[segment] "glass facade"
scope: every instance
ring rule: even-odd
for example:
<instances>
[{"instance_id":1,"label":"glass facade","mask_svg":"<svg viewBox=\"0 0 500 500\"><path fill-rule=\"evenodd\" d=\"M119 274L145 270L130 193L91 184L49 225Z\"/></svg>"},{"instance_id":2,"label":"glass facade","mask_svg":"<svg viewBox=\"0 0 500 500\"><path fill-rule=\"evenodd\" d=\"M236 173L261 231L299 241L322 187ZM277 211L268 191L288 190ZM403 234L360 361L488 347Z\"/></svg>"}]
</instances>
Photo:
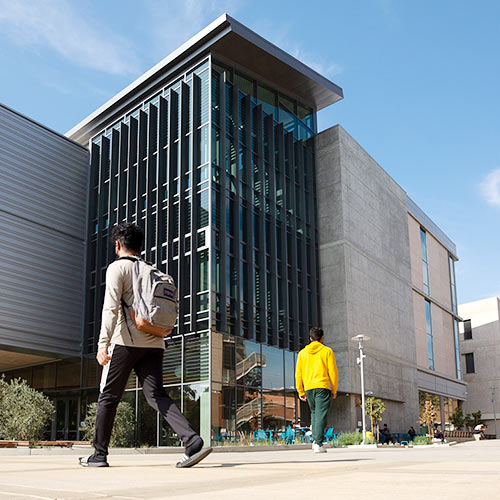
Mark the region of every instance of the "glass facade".
<instances>
[{"instance_id":1,"label":"glass facade","mask_svg":"<svg viewBox=\"0 0 500 500\"><path fill-rule=\"evenodd\" d=\"M109 242L109 230L120 221L132 221L144 228L146 243L142 257L174 277L179 290L180 306L179 320L168 343L164 365L164 384L172 391L186 415L205 439L221 440L223 435L236 439L253 430L281 428L298 420L300 411L293 388L294 352L307 343L309 328L319 322L319 305L314 154L310 139L315 134L315 114L309 107L227 66L215 63L210 56L174 79L91 140L90 205L86 310L82 387L90 394L89 402L96 394L100 371L94 360L105 288L105 269L115 257ZM136 436L137 443L154 445L175 444L177 439L145 402L133 376L126 393L133 403L142 434Z\"/></svg>"}]
</instances>

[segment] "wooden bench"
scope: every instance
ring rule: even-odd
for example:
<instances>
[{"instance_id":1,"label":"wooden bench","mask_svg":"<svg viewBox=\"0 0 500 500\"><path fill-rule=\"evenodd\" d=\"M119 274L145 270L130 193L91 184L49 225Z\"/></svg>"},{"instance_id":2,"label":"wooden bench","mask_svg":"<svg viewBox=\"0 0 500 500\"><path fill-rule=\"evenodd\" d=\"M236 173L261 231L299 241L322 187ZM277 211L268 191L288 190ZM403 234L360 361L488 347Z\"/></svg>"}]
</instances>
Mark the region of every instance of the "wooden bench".
<instances>
[{"instance_id":1,"label":"wooden bench","mask_svg":"<svg viewBox=\"0 0 500 500\"><path fill-rule=\"evenodd\" d=\"M16 446L17 446L15 441L4 440L0 440L0 448L16 448Z\"/></svg>"}]
</instances>

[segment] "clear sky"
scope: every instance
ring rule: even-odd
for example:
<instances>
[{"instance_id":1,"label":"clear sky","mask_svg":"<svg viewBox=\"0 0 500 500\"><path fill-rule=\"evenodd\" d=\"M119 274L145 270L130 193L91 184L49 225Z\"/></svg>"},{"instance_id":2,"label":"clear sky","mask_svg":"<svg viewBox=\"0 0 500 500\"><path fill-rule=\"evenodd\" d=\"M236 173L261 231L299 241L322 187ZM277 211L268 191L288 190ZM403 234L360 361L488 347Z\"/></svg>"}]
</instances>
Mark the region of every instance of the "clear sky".
<instances>
[{"instance_id":1,"label":"clear sky","mask_svg":"<svg viewBox=\"0 0 500 500\"><path fill-rule=\"evenodd\" d=\"M456 243L460 260L456 267L460 303L500 294L500 55L500 1L425 0L289 1L267 0L134 0L0 0L0 98L5 104L62 133L64 133L223 12L230 15L342 86L346 99L320 112L318 121L320 130L339 123L354 137Z\"/></svg>"}]
</instances>

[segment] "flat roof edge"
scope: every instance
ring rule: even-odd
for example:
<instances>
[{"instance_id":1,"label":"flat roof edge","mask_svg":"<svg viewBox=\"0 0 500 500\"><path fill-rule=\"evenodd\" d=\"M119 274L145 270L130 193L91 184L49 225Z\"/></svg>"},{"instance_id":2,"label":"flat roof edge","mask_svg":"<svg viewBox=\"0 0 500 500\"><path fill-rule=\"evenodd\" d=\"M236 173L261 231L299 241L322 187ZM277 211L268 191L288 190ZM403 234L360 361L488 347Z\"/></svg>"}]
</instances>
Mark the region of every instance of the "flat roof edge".
<instances>
[{"instance_id":1,"label":"flat roof edge","mask_svg":"<svg viewBox=\"0 0 500 500\"><path fill-rule=\"evenodd\" d=\"M151 68L128 85L64 134L68 138L76 141L84 139L88 130L92 130L100 116L113 113L114 109L119 107L134 91L146 88L148 84L153 84L156 74L159 78L168 72L170 68L174 68L176 63L181 64L184 55L187 63L196 53L207 50L221 38L232 32L279 60L308 79L314 84L323 87L326 91L331 93L331 98L327 103L317 106L317 110L321 109L343 99L343 89L294 57L265 39L230 16L224 13L180 46Z\"/></svg>"},{"instance_id":2,"label":"flat roof edge","mask_svg":"<svg viewBox=\"0 0 500 500\"><path fill-rule=\"evenodd\" d=\"M112 107L117 104L135 89L139 87L163 69L166 68L187 51L193 48L200 43L211 34L223 30L224 25L229 26L227 14L223 14L168 55L132 82L93 112L77 124L64 134L67 137L71 137L77 134L83 128L89 124L96 118Z\"/></svg>"},{"instance_id":3,"label":"flat roof edge","mask_svg":"<svg viewBox=\"0 0 500 500\"><path fill-rule=\"evenodd\" d=\"M87 151L85 147L76 141L72 139L65 134L60 133L24 114L0 102L0 106L6 110L24 119L39 127L44 129L49 132L65 140L70 142L74 145Z\"/></svg>"},{"instance_id":4,"label":"flat roof edge","mask_svg":"<svg viewBox=\"0 0 500 500\"><path fill-rule=\"evenodd\" d=\"M339 100L344 98L342 88L293 56L264 38L257 33L251 30L235 19L226 14L226 16L234 32L282 61L306 76L312 80L325 87L339 96Z\"/></svg>"},{"instance_id":5,"label":"flat roof edge","mask_svg":"<svg viewBox=\"0 0 500 500\"><path fill-rule=\"evenodd\" d=\"M430 218L407 194L407 208L409 213L417 220L449 251L456 260L458 260L456 245Z\"/></svg>"},{"instance_id":6,"label":"flat roof edge","mask_svg":"<svg viewBox=\"0 0 500 500\"><path fill-rule=\"evenodd\" d=\"M339 96L339 100L344 98L344 93L341 87L340 87L298 59L271 42L230 16L226 14L227 19L231 25L231 27L234 32L268 53L279 59L317 83L325 87Z\"/></svg>"}]
</instances>

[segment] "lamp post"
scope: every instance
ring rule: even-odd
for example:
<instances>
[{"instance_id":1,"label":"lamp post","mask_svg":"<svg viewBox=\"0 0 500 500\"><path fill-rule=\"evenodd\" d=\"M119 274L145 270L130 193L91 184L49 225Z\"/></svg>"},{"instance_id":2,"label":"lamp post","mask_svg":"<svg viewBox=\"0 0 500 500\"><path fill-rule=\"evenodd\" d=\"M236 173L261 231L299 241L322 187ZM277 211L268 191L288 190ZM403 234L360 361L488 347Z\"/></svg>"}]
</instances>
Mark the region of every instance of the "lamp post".
<instances>
[{"instance_id":1,"label":"lamp post","mask_svg":"<svg viewBox=\"0 0 500 500\"><path fill-rule=\"evenodd\" d=\"M495 433L495 438L498 439L497 421L496 414L496 402L495 398L496 394L496 386L493 385L491 388L491 399L493 410L494 421Z\"/></svg>"},{"instance_id":2,"label":"lamp post","mask_svg":"<svg viewBox=\"0 0 500 500\"><path fill-rule=\"evenodd\" d=\"M351 338L352 340L358 342L359 353L359 357L357 359L357 363L360 367L361 379L361 386L362 408L362 422L363 442L363 446L366 441L366 432L365 409L365 401L364 378L364 368L363 359L366 357L363 353L363 341L367 341L371 338L365 335L360 334Z\"/></svg>"}]
</instances>

